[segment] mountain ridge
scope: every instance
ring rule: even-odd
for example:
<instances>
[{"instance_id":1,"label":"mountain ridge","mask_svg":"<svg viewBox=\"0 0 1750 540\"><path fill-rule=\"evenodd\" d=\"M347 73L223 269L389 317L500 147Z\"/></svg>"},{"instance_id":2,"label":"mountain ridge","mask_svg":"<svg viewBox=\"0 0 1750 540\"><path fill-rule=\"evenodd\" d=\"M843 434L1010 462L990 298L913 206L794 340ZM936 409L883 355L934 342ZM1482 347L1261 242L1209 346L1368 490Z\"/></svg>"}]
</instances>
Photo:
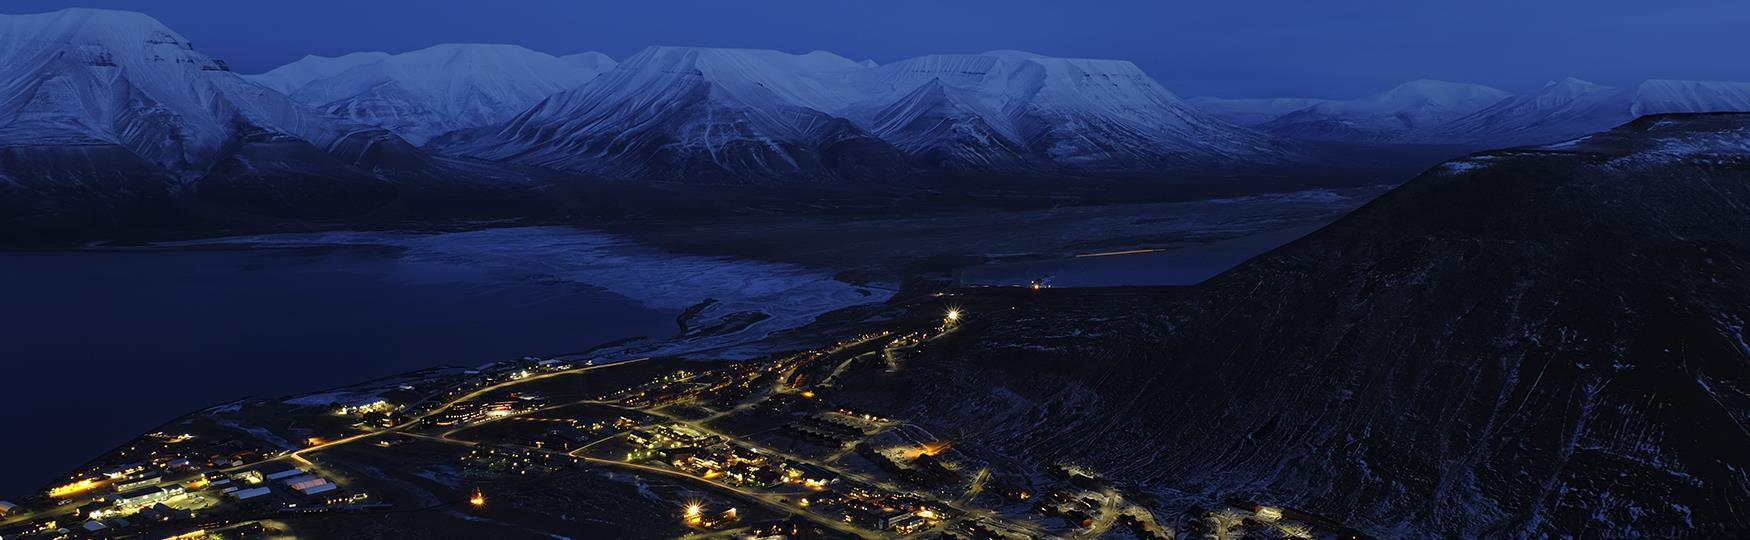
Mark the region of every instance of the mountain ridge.
<instances>
[{"instance_id":1,"label":"mountain ridge","mask_svg":"<svg viewBox=\"0 0 1750 540\"><path fill-rule=\"evenodd\" d=\"M444 133L501 122L552 94L580 86L614 65L610 58L583 53L566 60L515 45L449 43L391 55L379 53L357 53L332 59L303 60L251 78L285 90L293 99L355 122L388 128L415 144L421 144Z\"/></svg>"}]
</instances>

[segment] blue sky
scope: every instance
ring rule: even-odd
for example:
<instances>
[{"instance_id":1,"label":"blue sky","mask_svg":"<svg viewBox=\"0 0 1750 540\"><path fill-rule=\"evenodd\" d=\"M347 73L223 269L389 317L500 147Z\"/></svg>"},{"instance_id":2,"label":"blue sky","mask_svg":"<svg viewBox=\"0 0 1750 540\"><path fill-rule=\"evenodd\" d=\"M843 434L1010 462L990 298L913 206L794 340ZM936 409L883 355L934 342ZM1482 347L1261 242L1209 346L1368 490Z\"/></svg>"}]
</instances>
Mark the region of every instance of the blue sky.
<instances>
[{"instance_id":1,"label":"blue sky","mask_svg":"<svg viewBox=\"0 0 1750 540\"><path fill-rule=\"evenodd\" d=\"M414 1L374 0L6 0L0 12L28 13L74 6L126 9L150 13L194 41L200 50L227 60L240 72L259 72L308 54L332 55L361 50L405 51L443 42L513 43L556 54L596 50L621 59L650 44L772 48L794 52L824 49L853 58L884 62L927 53L1019 49L1060 56L1131 59L1180 95L1352 97L1379 91L1404 80L1428 78L1487 84L1511 91L1530 91L1550 79L1573 76L1608 84L1631 84L1650 77L1749 81L1750 2L1715 0L1478 0L1462 1L1270 0L640 0L436 0Z\"/></svg>"}]
</instances>

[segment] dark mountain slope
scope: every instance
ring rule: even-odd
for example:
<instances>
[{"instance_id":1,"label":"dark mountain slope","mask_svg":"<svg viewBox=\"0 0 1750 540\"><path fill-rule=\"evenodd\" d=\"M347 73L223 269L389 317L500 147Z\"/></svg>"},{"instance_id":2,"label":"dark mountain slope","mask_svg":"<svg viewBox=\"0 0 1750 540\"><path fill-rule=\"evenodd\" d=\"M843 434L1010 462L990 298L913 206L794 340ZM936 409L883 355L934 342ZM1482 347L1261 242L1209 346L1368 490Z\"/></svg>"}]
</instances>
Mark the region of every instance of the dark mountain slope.
<instances>
[{"instance_id":1,"label":"dark mountain slope","mask_svg":"<svg viewBox=\"0 0 1750 540\"><path fill-rule=\"evenodd\" d=\"M1750 299L1750 115L1648 117L1577 143L1486 153L1439 167L1326 228L1188 291L1047 292L1043 295L973 299L968 308L993 314L954 351L849 399L922 417L1004 459L1034 465L1073 459L1118 479L1139 481L1162 498L1164 511L1233 494L1304 507L1384 537L1718 537L1750 534L1750 476L1750 360L1743 328Z\"/></svg>"}]
</instances>

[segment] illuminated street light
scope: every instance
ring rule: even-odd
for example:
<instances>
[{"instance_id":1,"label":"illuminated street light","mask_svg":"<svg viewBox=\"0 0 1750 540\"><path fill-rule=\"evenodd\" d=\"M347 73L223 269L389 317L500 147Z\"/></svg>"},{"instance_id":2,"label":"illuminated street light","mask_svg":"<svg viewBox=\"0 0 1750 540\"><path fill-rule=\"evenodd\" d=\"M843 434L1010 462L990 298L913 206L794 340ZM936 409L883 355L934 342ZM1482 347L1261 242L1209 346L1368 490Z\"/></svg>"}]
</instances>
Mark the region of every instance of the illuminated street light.
<instances>
[{"instance_id":1,"label":"illuminated street light","mask_svg":"<svg viewBox=\"0 0 1750 540\"><path fill-rule=\"evenodd\" d=\"M950 308L946 313L946 321L950 323L956 322L960 319L961 315L960 311L954 308Z\"/></svg>"},{"instance_id":2,"label":"illuminated street light","mask_svg":"<svg viewBox=\"0 0 1750 540\"><path fill-rule=\"evenodd\" d=\"M688 524L697 524L701 522L702 518L702 505L698 502L689 502L685 508L684 519Z\"/></svg>"},{"instance_id":3,"label":"illuminated street light","mask_svg":"<svg viewBox=\"0 0 1750 540\"><path fill-rule=\"evenodd\" d=\"M469 504L477 508L484 507L486 500L482 492L479 488L476 488L471 496L469 500Z\"/></svg>"}]
</instances>

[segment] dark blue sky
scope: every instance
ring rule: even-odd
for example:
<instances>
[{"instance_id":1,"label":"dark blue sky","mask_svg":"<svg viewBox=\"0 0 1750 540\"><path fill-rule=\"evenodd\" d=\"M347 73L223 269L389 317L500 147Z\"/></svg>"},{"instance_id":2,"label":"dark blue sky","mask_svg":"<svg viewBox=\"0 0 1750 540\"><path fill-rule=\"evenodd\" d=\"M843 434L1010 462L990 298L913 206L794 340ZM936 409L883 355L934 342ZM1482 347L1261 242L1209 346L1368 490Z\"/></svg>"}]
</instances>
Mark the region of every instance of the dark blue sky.
<instances>
[{"instance_id":1,"label":"dark blue sky","mask_svg":"<svg viewBox=\"0 0 1750 540\"><path fill-rule=\"evenodd\" d=\"M1548 79L1574 76L1608 84L1628 84L1651 77L1749 81L1750 2L1730 0L1194 0L491 0L275 0L6 0L0 12L27 13L76 6L128 9L150 13L191 39L203 51L228 60L240 72L259 72L310 53L330 55L360 50L405 51L443 42L511 42L555 54L599 50L619 59L654 44L772 48L795 52L824 49L850 57L884 62L927 53L1019 49L1059 56L1106 57L1133 60L1180 95L1350 97L1375 92L1409 79L1430 78L1487 84L1513 91L1533 90Z\"/></svg>"}]
</instances>

